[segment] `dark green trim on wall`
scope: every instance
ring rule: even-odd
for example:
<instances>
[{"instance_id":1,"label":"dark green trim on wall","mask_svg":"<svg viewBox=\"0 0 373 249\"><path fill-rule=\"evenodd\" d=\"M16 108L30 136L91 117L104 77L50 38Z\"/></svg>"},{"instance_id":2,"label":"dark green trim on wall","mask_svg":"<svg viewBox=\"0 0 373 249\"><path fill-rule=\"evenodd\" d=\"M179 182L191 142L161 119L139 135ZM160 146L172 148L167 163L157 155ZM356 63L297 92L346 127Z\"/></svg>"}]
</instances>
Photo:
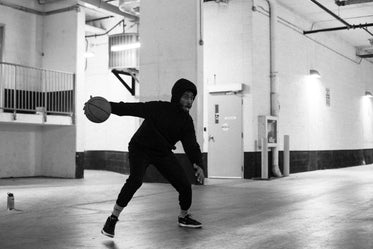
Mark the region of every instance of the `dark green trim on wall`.
<instances>
[{"instance_id":1,"label":"dark green trim on wall","mask_svg":"<svg viewBox=\"0 0 373 249\"><path fill-rule=\"evenodd\" d=\"M338 168L355 166L373 163L373 149L364 149L360 150L339 150L317 151L290 151L290 173L296 173L317 170ZM77 170L76 174L77 178L82 178L84 174L82 169L89 169L106 170L124 174L129 174L128 152L114 151L86 151L77 153ZM244 152L244 179L250 179L260 177L261 171L261 156L260 152ZM191 182L196 184L194 172L190 163L186 155L179 153L175 155L186 172ZM150 165L144 178L144 182L156 182L165 183L167 182L159 172L151 165ZM282 173L283 171L283 151L279 151L279 166ZM207 153L203 153L205 175L208 176L207 165ZM272 153L269 151L269 158L271 158Z\"/></svg>"},{"instance_id":2,"label":"dark green trim on wall","mask_svg":"<svg viewBox=\"0 0 373 249\"><path fill-rule=\"evenodd\" d=\"M116 151L84 151L84 168L87 169L104 170L111 171L124 174L129 174L128 152Z\"/></svg>"},{"instance_id":3,"label":"dark green trim on wall","mask_svg":"<svg viewBox=\"0 0 373 249\"><path fill-rule=\"evenodd\" d=\"M106 170L124 174L129 174L129 169L128 152L116 151L84 151L84 169ZM184 169L188 176L188 178L193 184L197 184L192 167L190 162L185 154L174 154ZM154 166L150 165L148 168L144 177L144 182L151 182L166 183L167 181L156 169ZM207 176L207 154L203 152L203 159L205 167L204 170Z\"/></svg>"},{"instance_id":4,"label":"dark green trim on wall","mask_svg":"<svg viewBox=\"0 0 373 249\"><path fill-rule=\"evenodd\" d=\"M316 170L348 167L369 164L373 164L373 149L363 149L359 150L334 150L312 151L290 151L290 173L296 173ZM244 178L249 179L257 177L260 177L261 169L261 156L260 152L244 152ZM283 151L279 151L279 166L282 173L283 170ZM272 154L270 151L268 158L272 158Z\"/></svg>"}]
</instances>

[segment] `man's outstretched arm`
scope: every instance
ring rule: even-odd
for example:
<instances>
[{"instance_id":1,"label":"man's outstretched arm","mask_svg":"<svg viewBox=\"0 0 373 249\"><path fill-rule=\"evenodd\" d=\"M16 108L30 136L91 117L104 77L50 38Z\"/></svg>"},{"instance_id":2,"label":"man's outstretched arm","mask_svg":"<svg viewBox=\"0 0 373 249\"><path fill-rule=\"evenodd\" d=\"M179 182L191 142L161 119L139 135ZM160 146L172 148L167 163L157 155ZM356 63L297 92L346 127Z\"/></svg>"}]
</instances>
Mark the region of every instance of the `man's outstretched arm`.
<instances>
[{"instance_id":1,"label":"man's outstretched arm","mask_svg":"<svg viewBox=\"0 0 373 249\"><path fill-rule=\"evenodd\" d=\"M114 102L110 102L112 111L111 112L116 115L121 116L132 116L144 118L147 116L146 104L141 102L139 103L128 103L120 102L118 103Z\"/></svg>"}]
</instances>

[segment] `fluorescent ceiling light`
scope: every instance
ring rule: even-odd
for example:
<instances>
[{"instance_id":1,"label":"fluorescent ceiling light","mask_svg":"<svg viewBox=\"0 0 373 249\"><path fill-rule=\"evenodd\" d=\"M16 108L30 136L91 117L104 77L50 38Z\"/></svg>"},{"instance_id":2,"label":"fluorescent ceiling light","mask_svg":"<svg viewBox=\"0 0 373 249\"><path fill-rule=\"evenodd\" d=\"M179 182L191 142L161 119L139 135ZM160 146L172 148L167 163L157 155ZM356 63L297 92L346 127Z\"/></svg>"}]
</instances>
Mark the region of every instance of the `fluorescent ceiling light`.
<instances>
[{"instance_id":1,"label":"fluorescent ceiling light","mask_svg":"<svg viewBox=\"0 0 373 249\"><path fill-rule=\"evenodd\" d=\"M119 45L115 45L111 47L111 51L114 52L127 50L134 49L142 47L141 46L140 42L135 42L137 43L125 44Z\"/></svg>"}]
</instances>

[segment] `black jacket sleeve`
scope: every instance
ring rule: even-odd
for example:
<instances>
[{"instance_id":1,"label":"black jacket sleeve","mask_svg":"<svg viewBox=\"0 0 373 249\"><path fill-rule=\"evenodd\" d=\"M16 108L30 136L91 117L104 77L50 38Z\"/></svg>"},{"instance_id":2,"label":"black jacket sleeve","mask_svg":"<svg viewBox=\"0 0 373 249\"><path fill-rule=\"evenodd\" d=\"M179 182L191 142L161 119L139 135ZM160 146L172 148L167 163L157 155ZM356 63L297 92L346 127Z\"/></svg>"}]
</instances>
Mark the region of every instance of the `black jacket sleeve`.
<instances>
[{"instance_id":1,"label":"black jacket sleeve","mask_svg":"<svg viewBox=\"0 0 373 249\"><path fill-rule=\"evenodd\" d=\"M146 118L148 113L146 105L146 103L138 102L140 103L127 103L121 102L117 103L113 102L110 102L111 106L111 113L120 116L133 116L137 117Z\"/></svg>"},{"instance_id":2,"label":"black jacket sleeve","mask_svg":"<svg viewBox=\"0 0 373 249\"><path fill-rule=\"evenodd\" d=\"M183 134L181 140L184 150L192 164L196 164L201 167L203 166L202 159L202 155L199 144L198 143L196 139L195 131L192 119L190 117L183 131Z\"/></svg>"}]
</instances>

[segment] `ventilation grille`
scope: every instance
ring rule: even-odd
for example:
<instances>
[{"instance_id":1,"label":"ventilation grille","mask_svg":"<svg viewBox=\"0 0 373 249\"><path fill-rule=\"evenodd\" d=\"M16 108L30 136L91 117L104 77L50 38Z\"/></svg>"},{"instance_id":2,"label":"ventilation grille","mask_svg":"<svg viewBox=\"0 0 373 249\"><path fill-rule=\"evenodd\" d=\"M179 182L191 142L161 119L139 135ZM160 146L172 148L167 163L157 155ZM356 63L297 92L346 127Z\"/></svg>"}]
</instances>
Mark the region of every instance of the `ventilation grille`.
<instances>
[{"instance_id":1,"label":"ventilation grille","mask_svg":"<svg viewBox=\"0 0 373 249\"><path fill-rule=\"evenodd\" d=\"M122 69L127 68L134 68L139 69L139 49L137 48L130 49L119 51L112 51L113 46L133 44L139 41L138 33L122 33L124 34L109 35L109 68L113 69L114 68L118 68Z\"/></svg>"}]
</instances>

